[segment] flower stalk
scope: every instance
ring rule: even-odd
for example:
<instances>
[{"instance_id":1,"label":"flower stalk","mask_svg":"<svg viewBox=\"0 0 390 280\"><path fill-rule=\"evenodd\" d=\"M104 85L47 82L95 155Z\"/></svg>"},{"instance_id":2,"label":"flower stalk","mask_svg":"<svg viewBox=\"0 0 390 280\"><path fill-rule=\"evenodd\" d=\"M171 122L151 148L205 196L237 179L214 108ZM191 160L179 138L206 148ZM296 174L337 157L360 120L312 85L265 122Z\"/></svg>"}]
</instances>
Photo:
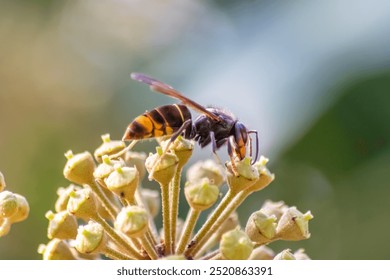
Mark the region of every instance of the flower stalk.
<instances>
[{"instance_id":1,"label":"flower stalk","mask_svg":"<svg viewBox=\"0 0 390 280\"><path fill-rule=\"evenodd\" d=\"M250 158L226 162L226 170L212 160L197 162L187 169L187 181L183 187L181 181L183 171L194 150L194 143L180 136L173 141L162 142L156 149L156 153L146 156L142 153L131 151L137 141L135 139L126 149L122 141L113 141L106 134L103 138L103 144L95 150L94 157L88 152L73 154L70 150L66 154L67 161L63 173L65 178L73 183L66 188L59 188L54 212L49 211L46 215L49 221L48 237L51 241L39 249L44 259L98 259L102 254L107 258L120 260L131 259L193 259L214 260L253 259L310 259L302 250L293 254L288 250L276 255L270 248L263 246L279 240L302 240L310 237L309 222L313 217L309 211L303 214L295 207L289 207L282 202L274 203L267 200L262 207L251 215L246 223L240 220L236 213L237 208L242 205L248 196L265 188L273 181L275 176L267 168L268 159L261 157L259 161L253 164ZM7 234L11 224L24 218L28 212L25 201L15 194L0 193L0 209L4 215L0 219L0 233ZM180 193L183 188L189 208L184 224L179 214ZM147 171L149 174L148 178L159 184L159 190L152 190L142 187L142 180ZM196 231L199 218L203 211L213 206L219 200L204 224ZM220 201L220 188L226 181L228 190ZM162 219L162 230L157 231L155 219ZM5 186L4 178L0 175L0 186L3 190ZM76 230L81 219L87 224ZM245 230L240 230L240 224L246 225Z\"/></svg>"}]
</instances>

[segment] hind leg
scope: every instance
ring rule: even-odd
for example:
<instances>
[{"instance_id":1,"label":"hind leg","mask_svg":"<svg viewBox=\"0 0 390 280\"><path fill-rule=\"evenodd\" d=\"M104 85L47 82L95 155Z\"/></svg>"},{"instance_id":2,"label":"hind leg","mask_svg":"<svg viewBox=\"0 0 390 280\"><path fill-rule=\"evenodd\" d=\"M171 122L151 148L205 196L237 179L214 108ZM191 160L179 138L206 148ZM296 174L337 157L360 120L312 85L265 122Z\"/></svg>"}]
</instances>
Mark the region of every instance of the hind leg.
<instances>
[{"instance_id":1,"label":"hind leg","mask_svg":"<svg viewBox=\"0 0 390 280\"><path fill-rule=\"evenodd\" d=\"M161 160L166 154L168 152L171 145L177 138L180 134L181 135L184 130L187 129L192 122L191 118L190 120L189 118L188 120L184 122L180 128L173 134L172 135L169 141L165 147L162 154L159 159L154 164L148 177L149 181L151 181L153 177L155 170L155 169L160 162Z\"/></svg>"}]
</instances>

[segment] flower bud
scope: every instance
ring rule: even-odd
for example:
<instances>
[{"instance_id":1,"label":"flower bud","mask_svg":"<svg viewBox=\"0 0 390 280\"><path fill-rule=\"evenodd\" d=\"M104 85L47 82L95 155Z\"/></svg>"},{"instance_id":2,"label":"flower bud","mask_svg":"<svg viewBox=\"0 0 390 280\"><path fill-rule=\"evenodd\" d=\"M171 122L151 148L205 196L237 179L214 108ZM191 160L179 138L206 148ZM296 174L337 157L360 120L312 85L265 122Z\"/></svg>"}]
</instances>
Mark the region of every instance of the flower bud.
<instances>
[{"instance_id":1,"label":"flower bud","mask_svg":"<svg viewBox=\"0 0 390 280\"><path fill-rule=\"evenodd\" d=\"M269 161L268 158L261 156L259 161L257 161L254 165L254 167L258 170L259 174L259 179L248 189L252 192L259 191L263 189L269 185L275 178L275 175L270 172L266 166L267 162Z\"/></svg>"},{"instance_id":2,"label":"flower bud","mask_svg":"<svg viewBox=\"0 0 390 280\"><path fill-rule=\"evenodd\" d=\"M38 253L42 254L44 260L74 260L76 259L74 255L72 253L70 249L68 244L64 241L59 239L52 239L47 245L41 244L38 248Z\"/></svg>"},{"instance_id":3,"label":"flower bud","mask_svg":"<svg viewBox=\"0 0 390 280\"><path fill-rule=\"evenodd\" d=\"M81 189L80 187L73 184L70 184L69 186L65 188L61 187L57 189L57 193L58 197L55 203L55 210L56 212L60 212L66 210L67 210L67 205L69 200L70 194L72 191L76 191Z\"/></svg>"},{"instance_id":4,"label":"flower bud","mask_svg":"<svg viewBox=\"0 0 390 280\"><path fill-rule=\"evenodd\" d=\"M115 167L118 163L121 166L125 166L125 163L122 161L114 160L108 159L110 158L106 155L103 155L102 159L102 163L99 164L95 170L93 174L95 179L104 179L108 177L114 170L115 172Z\"/></svg>"},{"instance_id":5,"label":"flower bud","mask_svg":"<svg viewBox=\"0 0 390 280\"><path fill-rule=\"evenodd\" d=\"M310 257L306 254L304 249L301 248L294 252L294 254L293 254L296 260L310 260Z\"/></svg>"},{"instance_id":6,"label":"flower bud","mask_svg":"<svg viewBox=\"0 0 390 280\"><path fill-rule=\"evenodd\" d=\"M101 136L103 143L95 150L94 155L95 158L99 163L102 162L102 157L105 155L111 155L115 154L119 152L125 148L125 143L121 141L111 141L110 136L109 134L105 134Z\"/></svg>"},{"instance_id":7,"label":"flower bud","mask_svg":"<svg viewBox=\"0 0 390 280\"><path fill-rule=\"evenodd\" d=\"M92 155L88 152L80 153L75 155L69 150L65 155L68 160L64 168L63 173L65 178L74 183L82 185L85 184L91 184L94 180L93 173L95 168L95 164L93 160Z\"/></svg>"},{"instance_id":8,"label":"flower bud","mask_svg":"<svg viewBox=\"0 0 390 280\"><path fill-rule=\"evenodd\" d=\"M257 169L251 165L251 161L250 158L246 158L240 161L235 161L236 168L237 170L238 176L235 175L232 169L232 164L229 160L226 165L227 169L227 180L230 190L237 193L243 190L252 186L259 178L259 173Z\"/></svg>"},{"instance_id":9,"label":"flower bud","mask_svg":"<svg viewBox=\"0 0 390 280\"><path fill-rule=\"evenodd\" d=\"M149 218L147 212L143 208L136 206L127 206L121 210L116 219L115 224L115 228L128 235L131 237L140 237L145 233L148 228Z\"/></svg>"},{"instance_id":10,"label":"flower bud","mask_svg":"<svg viewBox=\"0 0 390 280\"><path fill-rule=\"evenodd\" d=\"M194 142L190 140L186 139L180 135L175 139L175 140L170 146L170 151L176 155L179 161L178 165L180 166L178 167L182 167L187 163L191 156L194 148ZM169 143L170 143L170 139L167 140L162 142L161 145L164 150Z\"/></svg>"},{"instance_id":11,"label":"flower bud","mask_svg":"<svg viewBox=\"0 0 390 280\"><path fill-rule=\"evenodd\" d=\"M252 260L270 260L274 259L275 255L274 251L270 248L264 245L263 245L254 249L251 254L249 259Z\"/></svg>"},{"instance_id":12,"label":"flower bud","mask_svg":"<svg viewBox=\"0 0 390 280\"><path fill-rule=\"evenodd\" d=\"M6 185L4 177L2 173L0 171L0 192L1 192L5 189Z\"/></svg>"},{"instance_id":13,"label":"flower bud","mask_svg":"<svg viewBox=\"0 0 390 280\"><path fill-rule=\"evenodd\" d=\"M139 181L139 175L137 169L133 167L123 167L119 165L115 165L115 170L105 179L105 183L108 189L120 197L128 201L134 202L134 195L138 185Z\"/></svg>"},{"instance_id":14,"label":"flower bud","mask_svg":"<svg viewBox=\"0 0 390 280\"><path fill-rule=\"evenodd\" d=\"M269 216L267 215L260 210L253 213L248 220L245 230L246 233L252 241L258 244L264 244L269 242L275 237L276 233L276 228L277 224L276 221L277 219L275 215Z\"/></svg>"},{"instance_id":15,"label":"flower bud","mask_svg":"<svg viewBox=\"0 0 390 280\"><path fill-rule=\"evenodd\" d=\"M146 159L145 166L149 174L149 179L153 179L162 185L168 185L172 179L176 171L178 163L178 159L175 154L167 153L162 157L163 153L161 147L156 147L157 153L151 155ZM153 174L150 173L153 171Z\"/></svg>"},{"instance_id":16,"label":"flower bud","mask_svg":"<svg viewBox=\"0 0 390 280\"><path fill-rule=\"evenodd\" d=\"M78 252L87 254L91 253L103 251L108 241L105 233L103 227L99 224L90 220L87 225L83 226L79 226L75 243L75 247Z\"/></svg>"},{"instance_id":17,"label":"flower bud","mask_svg":"<svg viewBox=\"0 0 390 280\"><path fill-rule=\"evenodd\" d=\"M78 226L76 216L70 215L67 211L63 211L55 214L51 211L48 211L45 216L49 221L48 232L47 234L49 239L57 238L60 239L75 239L77 232L77 228Z\"/></svg>"},{"instance_id":18,"label":"flower bud","mask_svg":"<svg viewBox=\"0 0 390 280\"><path fill-rule=\"evenodd\" d=\"M149 211L150 215L153 217L155 217L158 213L160 209L160 196L158 191L144 188L142 188L141 191L141 195L146 206Z\"/></svg>"},{"instance_id":19,"label":"flower bud","mask_svg":"<svg viewBox=\"0 0 390 280\"><path fill-rule=\"evenodd\" d=\"M141 152L127 151L125 154L125 161L127 166L134 167L138 170L139 173L140 181L143 179L146 173L145 165L146 155L145 153Z\"/></svg>"},{"instance_id":20,"label":"flower bud","mask_svg":"<svg viewBox=\"0 0 390 280\"><path fill-rule=\"evenodd\" d=\"M21 195L17 194L14 194L16 198L17 202L17 212L9 218L10 222L15 223L20 222L24 220L28 217L30 209L29 205L25 197Z\"/></svg>"},{"instance_id":21,"label":"flower bud","mask_svg":"<svg viewBox=\"0 0 390 280\"><path fill-rule=\"evenodd\" d=\"M283 240L297 241L300 240L307 239L310 237L308 221L314 218L310 211L304 214L303 214L294 207L289 207L284 213L281 217L279 221L276 229L277 233L277 237Z\"/></svg>"},{"instance_id":22,"label":"flower bud","mask_svg":"<svg viewBox=\"0 0 390 280\"><path fill-rule=\"evenodd\" d=\"M12 216L17 213L18 209L18 203L16 195L13 193L8 191L4 191L0 193L0 217L3 218L8 218Z\"/></svg>"},{"instance_id":23,"label":"flower bud","mask_svg":"<svg viewBox=\"0 0 390 280\"><path fill-rule=\"evenodd\" d=\"M236 229L229 231L222 235L220 246L220 252L225 259L230 260L244 260L248 259L251 254L253 250L254 245L246 234L241 230Z\"/></svg>"},{"instance_id":24,"label":"flower bud","mask_svg":"<svg viewBox=\"0 0 390 280\"><path fill-rule=\"evenodd\" d=\"M205 178L203 180L192 184L187 184L184 190L186 198L191 208L196 209L194 210L202 211L212 206L217 200L219 196L219 189L216 185L210 184L209 179Z\"/></svg>"},{"instance_id":25,"label":"flower bud","mask_svg":"<svg viewBox=\"0 0 390 280\"><path fill-rule=\"evenodd\" d=\"M4 236L8 234L11 228L12 223L8 220L10 219L0 217L0 237Z\"/></svg>"},{"instance_id":26,"label":"flower bud","mask_svg":"<svg viewBox=\"0 0 390 280\"><path fill-rule=\"evenodd\" d=\"M199 161L191 166L188 170L186 176L188 181L192 183L194 183L204 178L208 178L211 183L218 186L219 187L223 184L224 180L224 176L223 171L220 165L219 165L214 161L210 159L209 160L203 161Z\"/></svg>"},{"instance_id":27,"label":"flower bud","mask_svg":"<svg viewBox=\"0 0 390 280\"><path fill-rule=\"evenodd\" d=\"M88 187L80 190L71 192L67 207L67 211L71 214L86 221L96 216L97 214L97 204L96 199L92 191Z\"/></svg>"},{"instance_id":28,"label":"flower bud","mask_svg":"<svg viewBox=\"0 0 390 280\"><path fill-rule=\"evenodd\" d=\"M286 249L276 255L274 258L274 260L295 260L295 258L293 254L292 254L290 249Z\"/></svg>"},{"instance_id":29,"label":"flower bud","mask_svg":"<svg viewBox=\"0 0 390 280\"><path fill-rule=\"evenodd\" d=\"M275 202L274 202L270 200L266 200L263 204L261 208L261 209L265 214L270 215L274 215L279 219L288 208L288 207L283 201Z\"/></svg>"}]
</instances>

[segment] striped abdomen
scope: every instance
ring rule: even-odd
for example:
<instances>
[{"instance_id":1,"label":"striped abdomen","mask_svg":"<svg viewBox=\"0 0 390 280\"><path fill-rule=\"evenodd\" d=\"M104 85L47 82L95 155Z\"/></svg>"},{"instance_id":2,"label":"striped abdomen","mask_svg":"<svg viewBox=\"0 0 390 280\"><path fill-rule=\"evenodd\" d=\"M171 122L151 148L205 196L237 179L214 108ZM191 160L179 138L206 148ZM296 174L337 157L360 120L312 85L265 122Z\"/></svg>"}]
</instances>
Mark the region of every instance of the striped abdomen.
<instances>
[{"instance_id":1,"label":"striped abdomen","mask_svg":"<svg viewBox=\"0 0 390 280\"><path fill-rule=\"evenodd\" d=\"M171 135L179 129L183 124L186 120L191 119L191 114L187 107L183 105L177 104L167 105L156 108L149 112L146 112L133 120L129 125L122 140L137 140Z\"/></svg>"}]
</instances>

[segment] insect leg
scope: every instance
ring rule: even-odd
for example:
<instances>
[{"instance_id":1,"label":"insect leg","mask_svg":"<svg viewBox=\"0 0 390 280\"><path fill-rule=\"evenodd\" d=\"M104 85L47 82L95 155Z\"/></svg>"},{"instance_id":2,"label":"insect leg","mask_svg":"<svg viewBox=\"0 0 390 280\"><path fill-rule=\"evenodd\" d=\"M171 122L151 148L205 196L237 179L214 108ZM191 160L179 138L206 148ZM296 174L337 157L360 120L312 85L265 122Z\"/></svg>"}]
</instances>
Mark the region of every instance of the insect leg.
<instances>
[{"instance_id":1,"label":"insect leg","mask_svg":"<svg viewBox=\"0 0 390 280\"><path fill-rule=\"evenodd\" d=\"M186 120L178 130L173 134L172 134L170 142L174 142L179 135L181 135L184 130L188 128L188 126L193 122L191 121L193 120L189 119L187 120Z\"/></svg>"},{"instance_id":2,"label":"insect leg","mask_svg":"<svg viewBox=\"0 0 390 280\"><path fill-rule=\"evenodd\" d=\"M253 153L252 148L252 139L253 138L249 137L249 154L252 159L252 151Z\"/></svg>"},{"instance_id":3,"label":"insect leg","mask_svg":"<svg viewBox=\"0 0 390 280\"><path fill-rule=\"evenodd\" d=\"M171 145L177 138L192 122L192 120L191 119L187 119L178 130L173 134L172 135L169 141L165 147L162 154L159 159L154 164L151 169L151 171L149 174L148 179L151 181L153 177L155 170L155 169L161 160L166 154L168 152Z\"/></svg>"},{"instance_id":4,"label":"insect leg","mask_svg":"<svg viewBox=\"0 0 390 280\"><path fill-rule=\"evenodd\" d=\"M256 136L256 152L255 157L252 161L251 163L252 165L257 161L259 152L259 143L258 132L255 130L251 130L247 132L249 133L247 134L255 134Z\"/></svg>"},{"instance_id":5,"label":"insect leg","mask_svg":"<svg viewBox=\"0 0 390 280\"><path fill-rule=\"evenodd\" d=\"M227 143L227 139L225 138L223 139L221 139L216 142L217 146L217 150L218 149L222 146Z\"/></svg>"},{"instance_id":6,"label":"insect leg","mask_svg":"<svg viewBox=\"0 0 390 280\"><path fill-rule=\"evenodd\" d=\"M212 151L218 164L222 165L222 162L220 158L216 152L217 148L217 143L215 139L215 136L214 131L210 131L210 134L209 134L211 141Z\"/></svg>"},{"instance_id":7,"label":"insect leg","mask_svg":"<svg viewBox=\"0 0 390 280\"><path fill-rule=\"evenodd\" d=\"M232 138L229 138L229 141L227 143L228 154L231 162L232 170L235 176L237 177L239 176L236 165L235 166L234 157L233 150L231 142Z\"/></svg>"},{"instance_id":8,"label":"insect leg","mask_svg":"<svg viewBox=\"0 0 390 280\"><path fill-rule=\"evenodd\" d=\"M139 140L133 140L129 145L117 153L109 156L109 159L119 158L121 156L125 153L133 148L138 141Z\"/></svg>"}]
</instances>

